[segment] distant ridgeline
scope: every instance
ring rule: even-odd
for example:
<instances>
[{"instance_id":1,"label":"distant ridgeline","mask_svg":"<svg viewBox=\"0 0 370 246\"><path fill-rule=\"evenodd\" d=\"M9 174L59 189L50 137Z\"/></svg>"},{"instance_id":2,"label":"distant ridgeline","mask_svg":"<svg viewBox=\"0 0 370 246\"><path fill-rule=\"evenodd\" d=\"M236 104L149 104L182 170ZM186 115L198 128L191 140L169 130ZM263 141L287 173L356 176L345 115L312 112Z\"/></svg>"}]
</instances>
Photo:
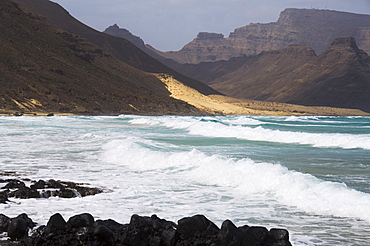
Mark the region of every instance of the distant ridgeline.
<instances>
[{"instance_id":1,"label":"distant ridgeline","mask_svg":"<svg viewBox=\"0 0 370 246\"><path fill-rule=\"evenodd\" d=\"M237 29L226 38L221 34L202 32L181 50L176 52L163 52L157 51L126 30L114 25L106 29L105 33L99 32L78 21L59 5L47 0L2 0L0 4L1 13L0 32L1 43L0 78L0 110L8 112L16 110L22 112L56 112L94 115L131 114L160 115L166 114L189 115L202 115L206 112L183 99L174 99L167 87L155 74L164 74L205 95L225 95L266 101L285 102L311 106L327 106L359 109L370 112L370 62L366 51L370 51L370 16L325 10L303 9L285 9L277 22L265 24L251 24ZM347 38L337 40L330 46L334 39L344 36ZM357 41L358 49L354 37Z\"/></svg>"},{"instance_id":2,"label":"distant ridgeline","mask_svg":"<svg viewBox=\"0 0 370 246\"><path fill-rule=\"evenodd\" d=\"M345 108L356 108L370 113L370 58L367 53L357 47L355 39L351 37L342 37L334 40L329 48L317 56L315 52L311 47L304 45L291 45L282 49L262 52L255 56L246 56L233 58L227 61L222 61L194 64L177 64L177 69L184 74L199 80L209 85L215 89L229 96L265 101L289 103L310 106L325 106Z\"/></svg>"},{"instance_id":3,"label":"distant ridgeline","mask_svg":"<svg viewBox=\"0 0 370 246\"><path fill-rule=\"evenodd\" d=\"M284 48L292 44L304 44L313 48L318 54L324 51L328 48L335 38L345 36L351 36L355 38L359 47L369 54L370 50L370 15L356 14L329 10L307 9L286 9L280 13L279 21L265 24L254 23L236 29L226 39L220 34L209 34L201 33L192 41L183 47L180 51L174 52L157 52L162 56L176 61L180 63L194 63L207 62L221 60L227 60L231 58L246 55L256 55L263 51L267 51Z\"/></svg>"}]
</instances>

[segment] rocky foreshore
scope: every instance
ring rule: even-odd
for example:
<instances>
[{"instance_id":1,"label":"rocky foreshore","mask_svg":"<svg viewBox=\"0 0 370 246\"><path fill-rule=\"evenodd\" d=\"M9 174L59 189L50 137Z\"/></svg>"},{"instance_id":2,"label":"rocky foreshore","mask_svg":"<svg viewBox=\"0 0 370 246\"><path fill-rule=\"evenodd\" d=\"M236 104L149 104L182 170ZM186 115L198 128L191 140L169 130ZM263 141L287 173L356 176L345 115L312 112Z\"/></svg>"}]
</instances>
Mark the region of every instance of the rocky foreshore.
<instances>
[{"instance_id":1,"label":"rocky foreshore","mask_svg":"<svg viewBox=\"0 0 370 246\"><path fill-rule=\"evenodd\" d=\"M286 229L268 229L264 227L246 225L239 227L235 226L230 220L225 220L220 228L203 215L196 215L180 219L177 223L159 218L155 215L147 216L132 215L129 224L121 224L111 219L105 220L96 220L91 214L85 213L70 217L67 221L58 213L52 215L46 225L39 226L26 214L24 213L12 218L0 213L0 245L45 246L144 246L183 246L187 245L200 246L222 246L226 245L255 246L290 246L289 233ZM84 184L51 179L46 181L14 178L10 179L0 179L1 186L0 191L0 203L14 203L10 198L26 199L30 198L45 199L54 196L65 198L81 197L101 193L104 189L93 187L89 187ZM16 173L3 173L3 176L16 176Z\"/></svg>"},{"instance_id":2,"label":"rocky foreshore","mask_svg":"<svg viewBox=\"0 0 370 246\"><path fill-rule=\"evenodd\" d=\"M66 222L61 214L57 213L51 216L46 226L43 225L36 228L36 223L26 214L21 214L14 218L10 218L0 213L0 233L3 233L8 239L0 241L0 245L43 246L80 246L84 245L89 246L109 246L113 245L136 246L187 246L191 245L196 246L223 246L227 245L248 246L290 246L289 235L288 231L284 229L268 229L264 227L250 226L245 225L241 227L235 226L230 220L226 220L222 223L221 229L203 215L197 215L180 219L177 224L173 222L158 218L155 214L150 217L133 214L128 224L121 224L111 219L105 220L95 220L91 214L85 213L76 215L71 217Z\"/></svg>"},{"instance_id":3,"label":"rocky foreshore","mask_svg":"<svg viewBox=\"0 0 370 246\"><path fill-rule=\"evenodd\" d=\"M57 196L63 198L83 197L85 196L98 194L103 192L102 188L91 187L85 186L87 185L66 181L62 181L51 179L46 181L42 180L34 181L26 179L0 179L0 183L6 184L0 188L0 203L4 203L11 202L7 199L12 198L26 199L33 198L44 198L55 197ZM29 182L31 185L27 186L25 182Z\"/></svg>"}]
</instances>

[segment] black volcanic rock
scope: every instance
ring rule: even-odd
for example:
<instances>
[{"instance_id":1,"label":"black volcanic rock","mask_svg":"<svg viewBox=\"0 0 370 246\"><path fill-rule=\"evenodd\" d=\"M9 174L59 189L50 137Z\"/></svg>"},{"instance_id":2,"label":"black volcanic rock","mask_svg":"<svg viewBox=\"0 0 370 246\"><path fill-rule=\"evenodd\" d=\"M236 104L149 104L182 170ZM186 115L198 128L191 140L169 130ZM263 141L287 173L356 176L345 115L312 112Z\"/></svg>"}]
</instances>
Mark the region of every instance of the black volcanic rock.
<instances>
[{"instance_id":1,"label":"black volcanic rock","mask_svg":"<svg viewBox=\"0 0 370 246\"><path fill-rule=\"evenodd\" d=\"M101 188L83 186L82 184L78 184L73 182L57 181L52 179L47 181L41 180L37 181L30 181L34 184L27 187L24 182L16 179L11 179L7 180L1 180L2 183L8 183L0 189L0 203L5 203L9 202L8 198L17 198L21 199L38 198L46 198L58 196L58 197L65 198L83 197L87 196L94 195L104 192Z\"/></svg>"},{"instance_id":2,"label":"black volcanic rock","mask_svg":"<svg viewBox=\"0 0 370 246\"><path fill-rule=\"evenodd\" d=\"M9 219L7 227L7 234L10 239L10 240L14 241L19 240L28 236L28 230L33 228L36 224L29 218L27 214L21 214L16 217L11 219Z\"/></svg>"},{"instance_id":3,"label":"black volcanic rock","mask_svg":"<svg viewBox=\"0 0 370 246\"><path fill-rule=\"evenodd\" d=\"M3 214L0 214L0 233L7 232L8 228L8 225L10 218Z\"/></svg>"},{"instance_id":4,"label":"black volcanic rock","mask_svg":"<svg viewBox=\"0 0 370 246\"><path fill-rule=\"evenodd\" d=\"M134 246L185 246L192 245L215 246L233 245L244 246L291 246L289 239L289 232L283 229L272 229L269 231L264 227L251 227L245 226L237 228L231 221L227 220L223 223L221 230L205 217L201 215L180 219L178 227L175 223L161 219L154 215L150 217L133 215L129 224L120 224L112 220L98 220L93 223L94 219L91 214L82 214L73 216L69 220L79 218L85 221L83 218L88 217L88 223L78 223L72 227L64 226L54 227L56 217L58 221L65 220L58 214L54 214L50 219L46 226L42 226L35 230L33 234L21 240L17 245L26 246L32 246L37 245L41 246L52 245L58 246L65 245L86 245L117 246L121 245ZM19 239L15 236L12 240Z\"/></svg>"},{"instance_id":5,"label":"black volcanic rock","mask_svg":"<svg viewBox=\"0 0 370 246\"><path fill-rule=\"evenodd\" d=\"M84 214L81 214L73 216L67 221L66 226L68 228L75 228L88 227L92 227L94 223L94 219L92 215L87 213L82 213Z\"/></svg>"},{"instance_id":6,"label":"black volcanic rock","mask_svg":"<svg viewBox=\"0 0 370 246\"><path fill-rule=\"evenodd\" d=\"M47 223L46 227L50 229L48 230L51 232L65 229L67 223L61 215L62 214L57 213L53 215L52 215Z\"/></svg>"},{"instance_id":7,"label":"black volcanic rock","mask_svg":"<svg viewBox=\"0 0 370 246\"><path fill-rule=\"evenodd\" d=\"M4 204L8 202L9 201L8 198L8 192L6 191L0 191L0 203L3 203Z\"/></svg>"},{"instance_id":8,"label":"black volcanic rock","mask_svg":"<svg viewBox=\"0 0 370 246\"><path fill-rule=\"evenodd\" d=\"M209 220L203 215L195 215L195 216L183 218L178 221L178 227L177 229L180 235L180 238L185 241L189 239L194 240L194 238L202 238L207 237L205 238L216 236L220 230L214 223Z\"/></svg>"},{"instance_id":9,"label":"black volcanic rock","mask_svg":"<svg viewBox=\"0 0 370 246\"><path fill-rule=\"evenodd\" d=\"M39 198L41 197L39 192L37 190L29 188L30 187L21 187L19 188L13 192L11 192L8 194L10 198L11 197L23 199L34 198Z\"/></svg>"}]
</instances>

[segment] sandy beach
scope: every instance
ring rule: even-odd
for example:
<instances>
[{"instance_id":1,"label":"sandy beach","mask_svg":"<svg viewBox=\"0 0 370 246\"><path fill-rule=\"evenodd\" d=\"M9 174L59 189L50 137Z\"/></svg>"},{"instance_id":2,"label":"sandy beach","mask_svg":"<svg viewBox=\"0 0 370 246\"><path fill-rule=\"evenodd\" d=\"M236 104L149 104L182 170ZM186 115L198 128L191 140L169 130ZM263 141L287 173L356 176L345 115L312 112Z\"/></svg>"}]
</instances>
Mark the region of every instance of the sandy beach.
<instances>
[{"instance_id":1,"label":"sandy beach","mask_svg":"<svg viewBox=\"0 0 370 246\"><path fill-rule=\"evenodd\" d=\"M370 114L358 109L349 109L328 107L308 106L297 105L282 103L244 99L220 95L205 95L192 88L185 85L171 76L166 74L155 74L166 86L172 97L185 102L203 111L208 114L215 115L251 115L274 116L297 115L312 115L335 116L370 116ZM54 116L52 115L66 116L77 115L72 113L50 112L37 110L36 107L26 107L22 106L17 110L6 110L0 109L0 116Z\"/></svg>"},{"instance_id":2,"label":"sandy beach","mask_svg":"<svg viewBox=\"0 0 370 246\"><path fill-rule=\"evenodd\" d=\"M166 84L167 88L171 93L171 97L184 101L208 113L218 115L265 115L272 116L295 115L316 115L339 116L369 116L370 114L357 109L349 109L326 107L321 107L305 106L282 103L261 101L236 98L219 95L205 95L200 93L194 89L187 86L170 76L165 74L155 74L162 82Z\"/></svg>"}]
</instances>

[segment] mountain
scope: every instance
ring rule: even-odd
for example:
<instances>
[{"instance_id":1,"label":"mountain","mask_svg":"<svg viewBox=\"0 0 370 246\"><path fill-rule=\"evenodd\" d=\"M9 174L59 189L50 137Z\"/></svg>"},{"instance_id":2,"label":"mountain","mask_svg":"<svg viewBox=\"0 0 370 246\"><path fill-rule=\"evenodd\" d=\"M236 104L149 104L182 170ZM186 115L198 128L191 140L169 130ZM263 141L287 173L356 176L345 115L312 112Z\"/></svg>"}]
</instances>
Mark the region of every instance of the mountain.
<instances>
[{"instance_id":1,"label":"mountain","mask_svg":"<svg viewBox=\"0 0 370 246\"><path fill-rule=\"evenodd\" d=\"M293 45L286 48L274 51L262 52L258 56L234 58L230 60L233 65L227 66L228 62L202 63L193 66L193 70L189 69L189 74L203 68L203 76L211 78L214 73L218 73L217 78L207 83L228 96L253 99L313 106L324 106L361 109L370 113L370 59L366 52L358 48L354 37L342 37L335 40L328 49L317 56L313 49L304 45ZM228 66L234 68L228 70Z\"/></svg>"},{"instance_id":2,"label":"mountain","mask_svg":"<svg viewBox=\"0 0 370 246\"><path fill-rule=\"evenodd\" d=\"M107 115L124 113L137 114L201 114L201 111L182 101L173 99L163 82L153 75L137 69L124 63L102 49L81 37L58 28L52 25L39 15L24 10L16 3L10 0L1 0L0 5L0 108L2 112L20 111L29 112L64 112L80 114L103 114Z\"/></svg>"},{"instance_id":3,"label":"mountain","mask_svg":"<svg viewBox=\"0 0 370 246\"><path fill-rule=\"evenodd\" d=\"M110 26L103 31L103 33L109 34L109 35L121 38L123 38L129 41L135 45L137 47L141 49L141 50L146 49L146 46L143 40L139 37L132 34L129 30L122 28L120 28L117 24L113 24L115 25Z\"/></svg>"},{"instance_id":4,"label":"mountain","mask_svg":"<svg viewBox=\"0 0 370 246\"><path fill-rule=\"evenodd\" d=\"M185 76L166 66L154 58L144 52L129 41L123 38L116 37L97 31L75 19L64 9L59 5L48 0L14 0L31 11L37 13L46 18L52 24L68 32L81 36L115 56L118 59L138 69L152 73L163 73L168 74L185 84L199 91L204 94L220 94L220 93L200 82Z\"/></svg>"},{"instance_id":5,"label":"mountain","mask_svg":"<svg viewBox=\"0 0 370 246\"><path fill-rule=\"evenodd\" d=\"M228 60L233 57L256 55L263 51L274 50L284 48L292 44L303 44L311 47L319 54L325 51L336 37L351 36L355 38L360 48L370 53L370 15L356 14L329 10L307 9L294 9L290 8L281 12L278 21L264 24L258 23L254 23L235 29L226 39L222 34L210 33L199 33L195 39L183 47L180 51L164 52L157 51L157 53L166 58L171 59L180 63L193 63L208 62L222 60Z\"/></svg>"}]
</instances>

